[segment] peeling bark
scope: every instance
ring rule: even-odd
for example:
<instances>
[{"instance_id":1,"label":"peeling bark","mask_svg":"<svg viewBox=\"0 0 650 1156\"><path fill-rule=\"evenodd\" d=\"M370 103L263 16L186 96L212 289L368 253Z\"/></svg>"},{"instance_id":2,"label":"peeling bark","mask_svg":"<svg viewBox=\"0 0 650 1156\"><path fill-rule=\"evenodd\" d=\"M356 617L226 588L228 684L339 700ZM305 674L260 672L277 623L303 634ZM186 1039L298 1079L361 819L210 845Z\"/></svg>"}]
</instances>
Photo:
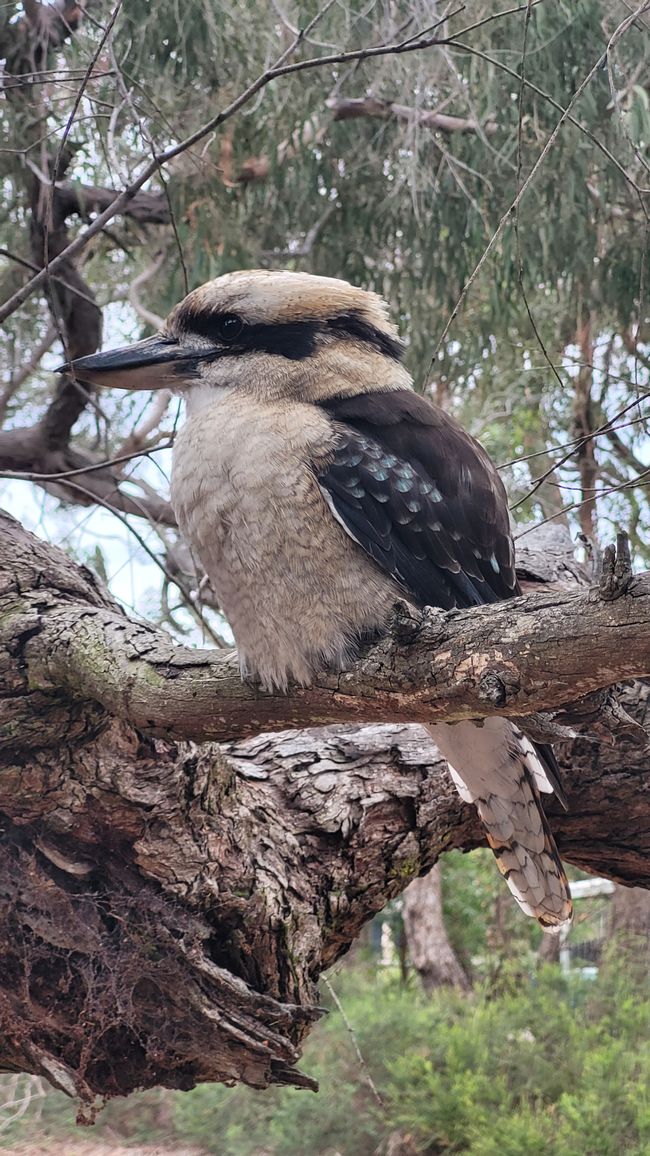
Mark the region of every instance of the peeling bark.
<instances>
[{"instance_id":1,"label":"peeling bark","mask_svg":"<svg viewBox=\"0 0 650 1156\"><path fill-rule=\"evenodd\" d=\"M198 1081L312 1084L296 1067L302 1039L319 1015L317 977L347 950L365 923L449 848L469 849L483 842L475 811L459 800L435 748L421 728L407 724L416 710L458 711L465 692L484 714L498 708L477 698L465 673L450 696L434 683L446 668L430 650L450 631L457 665L467 667L471 645L510 646L554 699L552 671L526 657L525 635L543 642L542 619L550 623L563 687L570 684L557 643L562 615L577 613L581 622L575 660L589 644L585 614L610 625L606 670L615 673L636 663L647 579L612 603L569 592L526 597L493 632L488 618L501 612L434 616L435 627L405 621L347 675L282 700L240 685L232 658L175 647L159 632L128 622L90 573L5 518L0 541L0 718L5 745L0 777L0 977L0 1067L34 1072L87 1101L155 1084L186 1089ZM581 737L560 751L570 807L566 815L549 803L549 817L562 854L576 864L631 884L650 887L650 774L640 746L622 742L611 749ZM279 719L296 728L313 718L338 720L336 728L251 735ZM643 725L649 713L646 688L628 691L629 706ZM396 718L392 726L341 726L342 719ZM193 732L231 738L223 745L189 742ZM600 644L588 651L590 668L605 670Z\"/></svg>"}]
</instances>

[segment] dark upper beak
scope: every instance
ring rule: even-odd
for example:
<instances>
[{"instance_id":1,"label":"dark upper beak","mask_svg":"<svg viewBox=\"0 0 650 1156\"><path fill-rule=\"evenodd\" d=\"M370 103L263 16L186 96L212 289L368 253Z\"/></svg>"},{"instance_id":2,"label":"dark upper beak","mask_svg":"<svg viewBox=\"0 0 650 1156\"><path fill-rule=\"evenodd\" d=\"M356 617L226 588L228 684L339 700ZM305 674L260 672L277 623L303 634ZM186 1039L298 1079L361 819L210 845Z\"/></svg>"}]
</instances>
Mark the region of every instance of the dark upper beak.
<instances>
[{"instance_id":1,"label":"dark upper beak","mask_svg":"<svg viewBox=\"0 0 650 1156\"><path fill-rule=\"evenodd\" d=\"M201 349L193 349L171 338L157 335L131 345L78 358L59 367L58 372L68 373L83 381L98 385L135 390L152 390L165 387L178 387L184 375L183 366L187 370L188 362L195 362L205 351Z\"/></svg>"}]
</instances>

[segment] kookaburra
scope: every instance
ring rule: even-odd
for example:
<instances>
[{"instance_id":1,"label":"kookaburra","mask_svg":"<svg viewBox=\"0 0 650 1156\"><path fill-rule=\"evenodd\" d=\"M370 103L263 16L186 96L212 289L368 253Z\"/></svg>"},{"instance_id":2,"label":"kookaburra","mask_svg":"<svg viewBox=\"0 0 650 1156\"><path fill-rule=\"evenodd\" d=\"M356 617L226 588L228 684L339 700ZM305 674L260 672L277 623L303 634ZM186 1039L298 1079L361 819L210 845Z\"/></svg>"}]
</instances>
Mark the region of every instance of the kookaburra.
<instances>
[{"instance_id":1,"label":"kookaburra","mask_svg":"<svg viewBox=\"0 0 650 1156\"><path fill-rule=\"evenodd\" d=\"M385 627L395 601L406 598L419 607L464 608L509 598L518 593L505 490L486 452L446 412L416 393L402 360L403 346L380 297L340 280L291 272L247 271L228 274L197 288L173 309L159 334L125 348L80 358L68 366L82 381L144 391L168 386L184 396L187 416L173 449L172 502L181 529L207 573L235 635L243 671L269 689L285 690L291 681L307 685L318 670L348 665L361 638ZM493 717L482 722L431 725L430 734L446 759L461 797L476 805L500 868L521 908L548 930L559 930L571 917L570 891L540 800L540 790L562 794L551 749L533 745L511 721Z\"/></svg>"}]
</instances>

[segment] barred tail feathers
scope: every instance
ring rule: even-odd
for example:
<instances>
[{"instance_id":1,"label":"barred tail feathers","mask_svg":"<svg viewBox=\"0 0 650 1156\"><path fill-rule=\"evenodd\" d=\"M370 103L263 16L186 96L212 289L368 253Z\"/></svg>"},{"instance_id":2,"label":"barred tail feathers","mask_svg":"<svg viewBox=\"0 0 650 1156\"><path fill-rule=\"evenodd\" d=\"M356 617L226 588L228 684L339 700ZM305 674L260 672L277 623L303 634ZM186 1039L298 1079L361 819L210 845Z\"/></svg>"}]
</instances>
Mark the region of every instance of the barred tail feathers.
<instances>
[{"instance_id":1,"label":"barred tail feathers","mask_svg":"<svg viewBox=\"0 0 650 1156\"><path fill-rule=\"evenodd\" d=\"M461 797L476 806L499 868L519 905L525 913L537 919L545 931L557 933L570 922L572 914L570 890L548 822L542 808L539 791L553 792L553 785L542 760L529 740L507 719L491 718L482 723L437 724L426 728L448 763L451 775Z\"/></svg>"}]
</instances>

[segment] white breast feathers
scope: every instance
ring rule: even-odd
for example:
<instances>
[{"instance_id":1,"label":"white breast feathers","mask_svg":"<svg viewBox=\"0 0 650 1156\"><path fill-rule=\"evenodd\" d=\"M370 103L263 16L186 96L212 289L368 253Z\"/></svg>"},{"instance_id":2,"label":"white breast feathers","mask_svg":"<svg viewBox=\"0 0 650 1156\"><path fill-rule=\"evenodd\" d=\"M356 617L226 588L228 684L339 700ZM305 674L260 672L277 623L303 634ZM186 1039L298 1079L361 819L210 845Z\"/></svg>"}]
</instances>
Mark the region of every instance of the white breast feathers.
<instances>
[{"instance_id":1,"label":"white breast feathers","mask_svg":"<svg viewBox=\"0 0 650 1156\"><path fill-rule=\"evenodd\" d=\"M333 438L331 420L314 406L295 403L260 404L241 392L218 390L211 401L203 387L176 442L173 456L172 501L180 526L207 573L235 635L243 673L259 679L265 689L285 689L290 679L306 685L318 669L345 665L352 656L359 633L382 625L400 592L390 578L384 576L334 519L319 489L312 463L325 454Z\"/></svg>"}]
</instances>

